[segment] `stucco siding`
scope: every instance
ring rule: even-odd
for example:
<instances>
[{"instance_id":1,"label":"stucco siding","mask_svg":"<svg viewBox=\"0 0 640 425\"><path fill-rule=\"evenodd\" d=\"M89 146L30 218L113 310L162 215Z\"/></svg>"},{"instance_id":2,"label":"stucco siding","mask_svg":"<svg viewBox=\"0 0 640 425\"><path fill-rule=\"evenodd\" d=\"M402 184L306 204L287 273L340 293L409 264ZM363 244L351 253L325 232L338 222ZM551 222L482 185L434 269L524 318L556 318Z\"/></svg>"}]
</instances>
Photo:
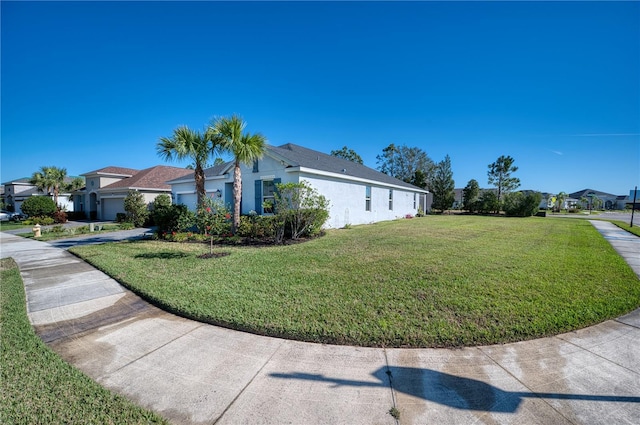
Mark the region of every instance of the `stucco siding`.
<instances>
[{"instance_id":1,"label":"stucco siding","mask_svg":"<svg viewBox=\"0 0 640 425\"><path fill-rule=\"evenodd\" d=\"M241 164L242 182L242 195L241 214L247 214L253 210L262 215L263 190L269 190L262 182L269 181L284 183L305 181L328 199L330 216L324 227L339 228L351 224L364 224L404 217L408 214L416 215L422 191L403 187L402 181L390 187L386 181L369 181L363 177L357 177L312 169L310 164L314 161L307 161L307 168L294 164L289 164L266 154L258 163L257 170L251 165ZM229 168L225 176L208 177L205 186L209 195L219 189L224 200L230 199L229 194L233 180L233 169ZM190 194L195 194L194 182L172 183L172 192L174 201L187 205L192 209L187 200ZM366 199L367 187L370 187L371 197L369 210ZM393 191L393 202L391 210L389 204L389 189Z\"/></svg>"},{"instance_id":2,"label":"stucco siding","mask_svg":"<svg viewBox=\"0 0 640 425\"><path fill-rule=\"evenodd\" d=\"M413 206L413 192L393 188L393 209L389 210L389 187L370 185L365 183L341 181L328 177L323 177L306 174L301 174L300 179L308 182L330 201L330 217L325 227L339 228L349 224L364 224L404 217L407 213L414 215L418 212ZM370 212L366 210L366 186L371 186L371 205ZM416 194L416 203L418 198Z\"/></svg>"},{"instance_id":3,"label":"stucco siding","mask_svg":"<svg viewBox=\"0 0 640 425\"><path fill-rule=\"evenodd\" d=\"M287 172L280 162L270 157L266 156L258 162L258 172L253 172L253 166L248 167L243 164L241 165L242 181L242 197L241 214L247 214L251 211L255 211L261 214L261 205L257 205L256 196L255 181L271 181L278 180L282 183L297 182L297 176Z\"/></svg>"}]
</instances>

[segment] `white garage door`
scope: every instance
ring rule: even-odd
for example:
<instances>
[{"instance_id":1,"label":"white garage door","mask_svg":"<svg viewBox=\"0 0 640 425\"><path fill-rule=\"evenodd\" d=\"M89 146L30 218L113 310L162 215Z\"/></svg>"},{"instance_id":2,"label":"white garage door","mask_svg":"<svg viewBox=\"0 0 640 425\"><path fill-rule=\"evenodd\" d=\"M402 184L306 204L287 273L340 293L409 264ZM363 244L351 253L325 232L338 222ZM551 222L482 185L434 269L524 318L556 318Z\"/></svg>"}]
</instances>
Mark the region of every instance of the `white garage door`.
<instances>
[{"instance_id":1,"label":"white garage door","mask_svg":"<svg viewBox=\"0 0 640 425\"><path fill-rule=\"evenodd\" d=\"M189 209L190 210L194 211L196 210L197 202L197 196L194 192L194 194L178 194L177 197L177 204L181 204L186 205Z\"/></svg>"},{"instance_id":2,"label":"white garage door","mask_svg":"<svg viewBox=\"0 0 640 425\"><path fill-rule=\"evenodd\" d=\"M102 208L102 220L116 220L116 213L124 213L124 199L120 198L107 198L101 200Z\"/></svg>"}]
</instances>

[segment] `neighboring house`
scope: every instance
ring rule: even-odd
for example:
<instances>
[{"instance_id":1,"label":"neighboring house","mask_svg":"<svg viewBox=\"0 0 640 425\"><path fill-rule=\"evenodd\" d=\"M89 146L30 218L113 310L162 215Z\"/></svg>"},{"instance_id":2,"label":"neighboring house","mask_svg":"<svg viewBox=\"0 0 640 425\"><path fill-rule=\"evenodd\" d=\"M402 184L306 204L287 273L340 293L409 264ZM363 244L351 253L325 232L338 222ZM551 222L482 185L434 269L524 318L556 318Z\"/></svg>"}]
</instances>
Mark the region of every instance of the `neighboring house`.
<instances>
[{"instance_id":1,"label":"neighboring house","mask_svg":"<svg viewBox=\"0 0 640 425\"><path fill-rule=\"evenodd\" d=\"M74 201L77 211L84 211L89 219L108 220L115 220L118 213L124 213L124 200L130 190L135 190L142 193L146 202L150 203L160 194L171 194L171 187L167 184L168 180L175 179L191 173L191 170L182 168L166 166L157 166L141 170L110 166L82 174L86 180L86 187L74 193Z\"/></svg>"},{"instance_id":2,"label":"neighboring house","mask_svg":"<svg viewBox=\"0 0 640 425\"><path fill-rule=\"evenodd\" d=\"M595 197L599 198L602 202L599 209L604 209L608 210L615 209L623 209L624 207L623 203L618 201L618 196L612 194L599 191L591 189L585 189L580 191L569 194L569 197L578 201L585 197L590 200L588 205L582 206L585 208L593 208L591 200Z\"/></svg>"},{"instance_id":3,"label":"neighboring house","mask_svg":"<svg viewBox=\"0 0 640 425\"><path fill-rule=\"evenodd\" d=\"M25 177L3 183L5 190L4 195L4 199L7 209L12 210L15 212L22 212L21 207L24 200L32 196L49 196L52 200L54 197L52 193L45 194L34 185L30 183L31 178ZM58 205L64 210L70 212L74 211L74 205L72 199L72 194L68 193L58 193ZM65 180L66 183L70 183L74 177L67 177Z\"/></svg>"},{"instance_id":4,"label":"neighboring house","mask_svg":"<svg viewBox=\"0 0 640 425\"><path fill-rule=\"evenodd\" d=\"M241 165L242 179L242 194L241 213L246 214L253 210L259 214L269 214L263 210L263 204L274 199L275 184L279 183L300 182L305 181L328 199L330 206L326 227L339 228L349 224L364 224L404 217L408 214L415 215L420 207L427 212L427 191L357 163L292 144L286 144L278 147L267 145L263 158L257 161L251 166ZM220 197L225 203L233 204L233 163L229 162L205 170L205 187L207 195ZM190 209L195 210L196 204L195 184L192 173L168 182L172 187L173 202L187 205Z\"/></svg>"}]
</instances>

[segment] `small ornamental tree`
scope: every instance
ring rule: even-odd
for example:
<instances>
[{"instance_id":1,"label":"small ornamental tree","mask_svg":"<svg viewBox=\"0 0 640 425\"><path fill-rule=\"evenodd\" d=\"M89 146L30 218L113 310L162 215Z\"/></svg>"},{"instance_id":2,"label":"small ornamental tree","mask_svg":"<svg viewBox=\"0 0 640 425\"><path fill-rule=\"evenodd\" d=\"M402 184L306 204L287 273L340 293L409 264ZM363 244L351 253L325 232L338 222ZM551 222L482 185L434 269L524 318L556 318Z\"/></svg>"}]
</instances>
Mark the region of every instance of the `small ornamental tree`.
<instances>
[{"instance_id":1,"label":"small ornamental tree","mask_svg":"<svg viewBox=\"0 0 640 425\"><path fill-rule=\"evenodd\" d=\"M126 220L131 223L136 227L142 227L149 216L149 211L143 195L139 192L134 190L130 190L124 200L124 207L126 214Z\"/></svg>"},{"instance_id":2,"label":"small ornamental tree","mask_svg":"<svg viewBox=\"0 0 640 425\"><path fill-rule=\"evenodd\" d=\"M221 199L207 196L208 197L203 198L202 202L196 213L196 225L201 233L212 236L220 236L231 233L232 217L229 209Z\"/></svg>"},{"instance_id":3,"label":"small ornamental tree","mask_svg":"<svg viewBox=\"0 0 640 425\"><path fill-rule=\"evenodd\" d=\"M226 235L231 235L232 229L232 216L229 209L220 198L204 197L197 211L196 216L196 224L200 232L210 238L210 254L213 254L213 243L214 237L218 237Z\"/></svg>"},{"instance_id":4,"label":"small ornamental tree","mask_svg":"<svg viewBox=\"0 0 640 425\"><path fill-rule=\"evenodd\" d=\"M21 210L26 214L31 217L49 217L53 215L57 210L57 206L54 200L47 196L31 196L24 201L21 206Z\"/></svg>"},{"instance_id":5,"label":"small ornamental tree","mask_svg":"<svg viewBox=\"0 0 640 425\"><path fill-rule=\"evenodd\" d=\"M276 231L276 243L282 243L286 231L290 230L290 237L294 240L304 236L317 235L329 216L329 201L314 188L304 181L299 183L281 183L276 185L277 190L274 195L275 201L275 212L278 229Z\"/></svg>"}]
</instances>

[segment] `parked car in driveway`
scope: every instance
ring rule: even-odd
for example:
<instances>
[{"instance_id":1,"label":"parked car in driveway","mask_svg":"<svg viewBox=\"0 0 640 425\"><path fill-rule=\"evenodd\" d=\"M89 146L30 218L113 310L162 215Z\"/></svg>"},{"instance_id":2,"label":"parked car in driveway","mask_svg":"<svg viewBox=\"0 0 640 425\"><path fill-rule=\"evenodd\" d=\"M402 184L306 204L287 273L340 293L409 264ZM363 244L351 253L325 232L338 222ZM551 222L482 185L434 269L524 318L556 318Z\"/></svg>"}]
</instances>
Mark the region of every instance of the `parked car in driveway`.
<instances>
[{"instance_id":1,"label":"parked car in driveway","mask_svg":"<svg viewBox=\"0 0 640 425\"><path fill-rule=\"evenodd\" d=\"M14 213L6 210L1 210L0 213L0 221L20 221L26 219L26 216L22 214L18 213Z\"/></svg>"},{"instance_id":2,"label":"parked car in driveway","mask_svg":"<svg viewBox=\"0 0 640 425\"><path fill-rule=\"evenodd\" d=\"M10 212L5 210L1 210L0 213L0 221L9 221L12 219L13 215L14 214Z\"/></svg>"}]
</instances>

